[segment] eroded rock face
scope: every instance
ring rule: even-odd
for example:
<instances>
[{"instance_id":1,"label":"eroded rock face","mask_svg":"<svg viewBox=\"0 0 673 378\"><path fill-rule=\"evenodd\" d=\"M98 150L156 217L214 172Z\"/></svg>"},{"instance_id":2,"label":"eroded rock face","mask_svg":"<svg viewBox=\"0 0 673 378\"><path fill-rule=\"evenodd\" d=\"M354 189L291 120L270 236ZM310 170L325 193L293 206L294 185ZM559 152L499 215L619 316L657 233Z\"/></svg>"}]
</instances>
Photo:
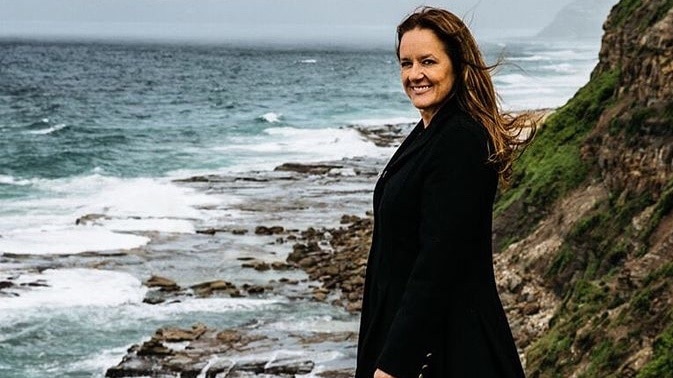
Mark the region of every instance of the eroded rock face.
<instances>
[{"instance_id":1,"label":"eroded rock face","mask_svg":"<svg viewBox=\"0 0 673 378\"><path fill-rule=\"evenodd\" d=\"M596 185L574 191L560 202L549 216L544 219L531 234L524 239L510 245L506 250L494 255L494 263L499 293L506 310L509 322L518 347L522 350L521 358L525 359L525 351L549 329L549 322L562 304L562 299L554 291L550 280L545 279L544 273L552 263L567 236L580 219L586 215L596 204L607 199L608 193L602 185Z\"/></svg>"},{"instance_id":2,"label":"eroded rock face","mask_svg":"<svg viewBox=\"0 0 673 378\"><path fill-rule=\"evenodd\" d=\"M614 96L615 105L604 112L583 150L584 160L596 160L605 183L612 192L625 197L649 193L656 199L673 176L673 10L669 3L658 1L646 1L633 9L627 9L627 2L619 3L606 22L599 63L591 77L607 71L619 71L619 81Z\"/></svg>"},{"instance_id":3,"label":"eroded rock face","mask_svg":"<svg viewBox=\"0 0 673 378\"><path fill-rule=\"evenodd\" d=\"M673 83L670 79L673 72L673 11L667 3L660 1L646 0L639 6L629 10L625 1L618 5L606 22L604 27L606 31L604 35L599 57L600 61L596 68L597 72L614 69L621 69L621 78L617 96L618 100L628 97L633 101L635 105L648 107L656 104L669 102L673 93Z\"/></svg>"}]
</instances>

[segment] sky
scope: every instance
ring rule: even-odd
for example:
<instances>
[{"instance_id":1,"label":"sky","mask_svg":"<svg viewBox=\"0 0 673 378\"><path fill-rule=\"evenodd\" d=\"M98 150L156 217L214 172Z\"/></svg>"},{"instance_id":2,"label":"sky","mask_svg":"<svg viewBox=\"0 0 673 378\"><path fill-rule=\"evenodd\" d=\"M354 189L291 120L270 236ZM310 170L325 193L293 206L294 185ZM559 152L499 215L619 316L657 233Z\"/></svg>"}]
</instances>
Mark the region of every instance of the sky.
<instances>
[{"instance_id":1,"label":"sky","mask_svg":"<svg viewBox=\"0 0 673 378\"><path fill-rule=\"evenodd\" d=\"M466 20L477 37L532 35L551 22L555 14L573 0L453 0L420 2L409 0L0 0L0 37L94 38L156 40L185 40L209 42L327 43L386 44L394 42L394 29L401 19L418 5L434 5L449 9Z\"/></svg>"}]
</instances>

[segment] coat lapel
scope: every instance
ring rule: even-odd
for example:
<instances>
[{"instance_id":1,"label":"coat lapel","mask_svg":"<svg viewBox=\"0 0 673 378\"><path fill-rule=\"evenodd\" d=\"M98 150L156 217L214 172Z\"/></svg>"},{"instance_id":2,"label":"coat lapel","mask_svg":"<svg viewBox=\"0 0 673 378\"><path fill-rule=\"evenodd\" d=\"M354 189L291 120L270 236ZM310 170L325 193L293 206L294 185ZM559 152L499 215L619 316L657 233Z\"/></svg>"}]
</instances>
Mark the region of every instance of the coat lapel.
<instances>
[{"instance_id":1,"label":"coat lapel","mask_svg":"<svg viewBox=\"0 0 673 378\"><path fill-rule=\"evenodd\" d=\"M433 118L429 126L424 129L422 121L417 125L409 136L405 140L390 160L382 173L381 180L385 180L388 176L398 169L411 156L420 150L432 137L442 127L446 127L445 122L458 108L455 101L451 101L443 106Z\"/></svg>"}]
</instances>

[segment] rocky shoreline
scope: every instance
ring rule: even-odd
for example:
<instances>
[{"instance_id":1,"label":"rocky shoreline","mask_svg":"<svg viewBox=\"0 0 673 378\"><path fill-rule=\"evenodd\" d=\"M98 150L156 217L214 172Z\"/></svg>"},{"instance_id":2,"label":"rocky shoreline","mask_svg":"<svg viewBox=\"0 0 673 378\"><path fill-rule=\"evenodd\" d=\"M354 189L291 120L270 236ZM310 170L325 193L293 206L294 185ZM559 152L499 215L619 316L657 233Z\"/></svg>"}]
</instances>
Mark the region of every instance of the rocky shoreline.
<instances>
[{"instance_id":1,"label":"rocky shoreline","mask_svg":"<svg viewBox=\"0 0 673 378\"><path fill-rule=\"evenodd\" d=\"M373 185L384 160L357 159L312 163L285 163L268 173L231 176L214 174L187 178L178 182L206 192L218 192L235 187L238 194L250 191L249 200L235 205L240 210L256 214L255 220L266 217L268 223L246 224L239 218L235 224L224 222L206 225L196 230L196 234L219 240L262 238L273 251L270 255L242 254L236 258L237 270L247 277L274 275L265 282L239 284L233 279L217 279L183 285L169 275L152 275L143 282L148 289L143 302L147 304L162 305L181 302L191 298L265 298L278 295L293 301L310 301L336 307L353 319L345 329L313 330L267 330L255 323L233 328L217 329L198 323L187 329L171 327L158 329L150 339L130 347L120 363L106 370L107 377L151 376L156 377L289 377L293 376L350 377L354 374L354 361L357 338L357 319L361 306L366 260L370 242L372 221L370 213L359 215L343 214L327 224L320 222L307 223L299 221L312 217L311 212L322 209L329 214L335 214L335 206L345 210L360 210L368 208ZM378 146L389 147L399 144L412 125L389 125L381 128L359 130L363 136L375 142ZM278 197L260 196L255 192L275 186Z\"/></svg>"},{"instance_id":2,"label":"rocky shoreline","mask_svg":"<svg viewBox=\"0 0 673 378\"><path fill-rule=\"evenodd\" d=\"M312 372L315 362L305 356L323 350L354 349L357 338L356 332L289 332L280 337L271 336L252 327L220 330L211 329L202 324L195 324L192 329L164 328L157 330L150 340L132 346L119 364L107 370L106 377L152 376L209 377L243 377L252 376L279 377L296 376ZM367 254L371 235L372 218L344 215L341 219L342 226L334 228L309 228L303 231L287 230L279 226L257 226L256 234L268 234L277 236L276 243L294 242L285 262L267 262L256 259L243 259L240 267L259 271L276 270L280 271L303 270L308 276L303 282L318 283L307 287L305 297L339 306L352 313L360 312ZM297 285L300 281L284 278L268 285L238 285L224 280L209 281L182 288L172 279L153 275L143 283L149 288L144 303L154 304L178 302L189 296L205 297L220 296L235 298L260 295L274 290L274 285ZM348 377L353 375L352 365L338 369L322 371L313 376L326 377ZM277 355L279 350L286 351L284 356Z\"/></svg>"},{"instance_id":3,"label":"rocky shoreline","mask_svg":"<svg viewBox=\"0 0 673 378\"><path fill-rule=\"evenodd\" d=\"M250 256L238 257L239 269L253 272L276 272L280 277L259 285L239 284L219 279L181 287L169 278L153 276L144 283L149 289L145 303L165 303L192 296L203 297L262 297L274 293L296 300L309 300L336 306L357 317L361 308L365 271L372 230L371 212L361 215L343 214L336 225L317 227L313 225L301 229L281 222L292 219L288 216L271 225L208 227L198 230L197 234L214 237L225 233L233 237L260 236L272 239L270 243L281 248L286 253L279 253L272 259ZM134 376L273 377L303 376L326 377L349 377L353 375L357 330L352 327L346 332L283 332L274 336L253 326L217 330L197 323L191 329L159 329L149 341L132 346L119 364L107 370L107 376L114 377ZM508 261L496 256L496 274L502 299L518 343L525 348L545 330L553 306L546 303L544 293L525 283L529 279L512 272L520 269L516 261ZM288 182L291 189L307 182L337 178L350 183L363 179L369 186L366 193L360 193L360 207L369 206L369 195L377 174L374 167L383 163L354 160L306 164L290 163L279 166L269 177L239 178L233 181L256 185ZM182 181L188 184L206 186L212 191L223 183L231 183L233 178L211 175L190 178ZM350 352L318 371L312 368L321 351L341 351ZM392 128L374 133L378 143L387 140L387 146L399 143L404 133ZM280 200L274 205L293 212L295 207ZM294 357L280 358L272 351L281 351ZM240 207L255 208L252 203L243 203ZM306 273L298 279L297 272ZM279 174L291 176L272 176Z\"/></svg>"}]
</instances>

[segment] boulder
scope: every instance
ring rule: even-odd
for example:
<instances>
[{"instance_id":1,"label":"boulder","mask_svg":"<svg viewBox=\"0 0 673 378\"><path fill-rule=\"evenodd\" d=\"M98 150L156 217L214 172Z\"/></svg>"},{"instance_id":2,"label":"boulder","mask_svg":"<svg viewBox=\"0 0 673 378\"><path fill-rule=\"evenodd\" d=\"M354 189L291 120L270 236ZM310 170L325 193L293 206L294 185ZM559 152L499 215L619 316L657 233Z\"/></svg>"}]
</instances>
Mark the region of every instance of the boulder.
<instances>
[{"instance_id":1,"label":"boulder","mask_svg":"<svg viewBox=\"0 0 673 378\"><path fill-rule=\"evenodd\" d=\"M180 290L180 288L175 281L165 277L153 275L149 279L144 282L145 286L152 288L159 288L165 291L176 291Z\"/></svg>"}]
</instances>

